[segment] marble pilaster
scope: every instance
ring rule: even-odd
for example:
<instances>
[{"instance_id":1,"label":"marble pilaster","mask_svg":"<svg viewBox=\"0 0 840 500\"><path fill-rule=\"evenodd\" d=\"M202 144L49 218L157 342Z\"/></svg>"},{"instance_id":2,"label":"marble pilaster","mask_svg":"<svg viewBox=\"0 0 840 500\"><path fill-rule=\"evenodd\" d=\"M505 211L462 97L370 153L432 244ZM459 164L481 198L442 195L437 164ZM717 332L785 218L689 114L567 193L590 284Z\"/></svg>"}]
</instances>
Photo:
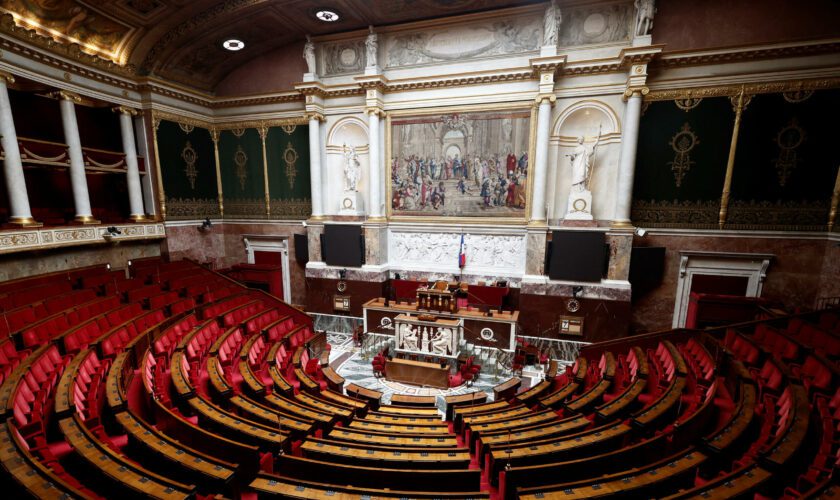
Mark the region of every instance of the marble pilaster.
<instances>
[{"instance_id":1,"label":"marble pilaster","mask_svg":"<svg viewBox=\"0 0 840 500\"><path fill-rule=\"evenodd\" d=\"M606 234L606 240L609 245L610 249L607 277L608 280L623 281L627 281L629 277L629 271L633 239L633 234L630 230L624 231L620 231L614 230Z\"/></svg>"},{"instance_id":2,"label":"marble pilaster","mask_svg":"<svg viewBox=\"0 0 840 500\"><path fill-rule=\"evenodd\" d=\"M546 230L543 228L529 228L526 237L526 261L525 274L528 276L542 276L546 273L544 268L546 247L547 243L546 238Z\"/></svg>"},{"instance_id":3,"label":"marble pilaster","mask_svg":"<svg viewBox=\"0 0 840 500\"><path fill-rule=\"evenodd\" d=\"M0 71L0 137L5 155L3 168L10 208L9 222L26 227L36 227L41 225L32 218L20 152L9 98L7 85L14 82L14 77L10 74Z\"/></svg>"},{"instance_id":4,"label":"marble pilaster","mask_svg":"<svg viewBox=\"0 0 840 500\"><path fill-rule=\"evenodd\" d=\"M321 137L320 124L323 120L323 116L317 113L309 113L309 140L310 162L311 195L312 207L312 218L319 218L323 217L324 211L323 207L322 186ZM312 246L310 240L310 257L311 259Z\"/></svg>"},{"instance_id":5,"label":"marble pilaster","mask_svg":"<svg viewBox=\"0 0 840 500\"><path fill-rule=\"evenodd\" d=\"M70 167L69 171L75 207L75 218L77 222L88 224L96 224L100 223L93 218L91 207L81 143L74 105L82 100L78 95L64 91L60 91L53 95L59 99L64 137L67 144L70 162Z\"/></svg>"},{"instance_id":6,"label":"marble pilaster","mask_svg":"<svg viewBox=\"0 0 840 500\"><path fill-rule=\"evenodd\" d=\"M551 114L551 109L554 99L554 95L549 96L541 96L538 110L536 145L534 168L533 194L531 202L531 222L545 222L547 217L546 210L546 186L548 163L549 133Z\"/></svg>"},{"instance_id":7,"label":"marble pilaster","mask_svg":"<svg viewBox=\"0 0 840 500\"><path fill-rule=\"evenodd\" d=\"M142 195L142 188L139 170L132 118L137 114L136 110L120 106L114 110L119 113L120 126L122 138L123 148L125 155L127 180L130 209L130 218L135 221L140 221L145 220L145 210Z\"/></svg>"},{"instance_id":8,"label":"marble pilaster","mask_svg":"<svg viewBox=\"0 0 840 500\"><path fill-rule=\"evenodd\" d=\"M641 112L642 97L643 93L647 93L647 88L628 90L630 94L627 101L623 125L619 163L617 187L615 216L612 225L616 227L631 227L630 214L631 209L636 155L639 131L639 124Z\"/></svg>"}]
</instances>

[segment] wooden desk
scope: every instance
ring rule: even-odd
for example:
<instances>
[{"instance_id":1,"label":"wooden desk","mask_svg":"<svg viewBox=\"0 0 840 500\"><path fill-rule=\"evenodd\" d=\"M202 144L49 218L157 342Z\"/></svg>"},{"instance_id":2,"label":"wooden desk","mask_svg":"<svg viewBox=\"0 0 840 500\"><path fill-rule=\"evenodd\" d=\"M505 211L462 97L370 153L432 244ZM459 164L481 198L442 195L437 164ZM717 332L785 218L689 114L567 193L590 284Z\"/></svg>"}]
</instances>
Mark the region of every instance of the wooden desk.
<instances>
[{"instance_id":1,"label":"wooden desk","mask_svg":"<svg viewBox=\"0 0 840 500\"><path fill-rule=\"evenodd\" d=\"M512 407L513 406L506 401L494 401L494 402L470 406L456 407L453 414L454 428L456 432L461 432L463 425L463 419L471 415L476 414L492 412L503 409Z\"/></svg>"},{"instance_id":2,"label":"wooden desk","mask_svg":"<svg viewBox=\"0 0 840 500\"><path fill-rule=\"evenodd\" d=\"M481 423L470 423L468 427L470 428L469 440L469 444L471 451L475 449L476 440L487 433L506 430L510 432L518 428L523 427L536 425L557 420L557 415L552 409L546 409L539 412L533 412L502 420L488 421Z\"/></svg>"},{"instance_id":3,"label":"wooden desk","mask_svg":"<svg viewBox=\"0 0 840 500\"><path fill-rule=\"evenodd\" d=\"M259 447L263 451L269 451L275 453L288 443L287 433L279 431L249 420L242 419L211 404L202 397L193 397L187 403L197 415L202 426L208 425L218 429L227 437Z\"/></svg>"},{"instance_id":4,"label":"wooden desk","mask_svg":"<svg viewBox=\"0 0 840 500\"><path fill-rule=\"evenodd\" d=\"M399 434L414 434L437 435L449 435L448 426L431 427L427 426L403 425L397 425L369 422L358 420L353 420L348 427L363 430L368 430L377 432Z\"/></svg>"},{"instance_id":5,"label":"wooden desk","mask_svg":"<svg viewBox=\"0 0 840 500\"><path fill-rule=\"evenodd\" d=\"M341 485L293 479L271 475L267 473L260 473L258 477L250 483L250 488L256 492L258 500L282 498L315 500L357 500L366 498L380 500L428 499L467 500L489 499L489 493L483 492L447 493L395 490L367 489Z\"/></svg>"},{"instance_id":6,"label":"wooden desk","mask_svg":"<svg viewBox=\"0 0 840 500\"><path fill-rule=\"evenodd\" d=\"M329 438L336 441L347 441L352 443L385 446L445 448L453 448L458 446L457 439L453 436L431 436L389 435L369 432L364 430L348 428L334 428L328 435Z\"/></svg>"},{"instance_id":7,"label":"wooden desk","mask_svg":"<svg viewBox=\"0 0 840 500\"><path fill-rule=\"evenodd\" d=\"M728 448L743 436L753 421L755 414L755 407L757 399L757 391L753 384L745 383L741 384L740 396L735 408L732 413L729 420L724 428L714 434L703 438L709 448L715 452L722 452Z\"/></svg>"},{"instance_id":8,"label":"wooden desk","mask_svg":"<svg viewBox=\"0 0 840 500\"><path fill-rule=\"evenodd\" d=\"M477 451L482 456L490 450L496 448L503 449L507 446L544 440L582 431L592 423L585 417L579 416L533 427L520 429L514 432L510 432L506 429L490 433L484 433L479 439L479 447Z\"/></svg>"},{"instance_id":9,"label":"wooden desk","mask_svg":"<svg viewBox=\"0 0 840 500\"><path fill-rule=\"evenodd\" d=\"M447 426L447 424L441 420L439 416L405 416L389 414L384 414L376 412L369 412L368 415L358 420L364 421L402 425L427 426L439 427L442 426Z\"/></svg>"},{"instance_id":10,"label":"wooden desk","mask_svg":"<svg viewBox=\"0 0 840 500\"><path fill-rule=\"evenodd\" d=\"M437 408L429 408L411 407L397 406L392 404L390 405L382 405L377 411L382 414L397 415L407 415L405 416L440 418L440 415Z\"/></svg>"},{"instance_id":11,"label":"wooden desk","mask_svg":"<svg viewBox=\"0 0 840 500\"><path fill-rule=\"evenodd\" d=\"M644 379L638 378L629 385L620 394L610 401L600 406L596 407L595 412L596 417L603 421L605 421L618 416L625 412L633 409L637 403L638 396L644 391L647 382Z\"/></svg>"},{"instance_id":12,"label":"wooden desk","mask_svg":"<svg viewBox=\"0 0 840 500\"><path fill-rule=\"evenodd\" d=\"M128 495L135 494L162 499L179 499L192 498L195 493L195 486L181 484L153 473L133 463L123 459L120 455L96 439L80 422L77 415L62 419L59 423L62 432L70 445L84 461L88 462L91 467L97 474L106 477Z\"/></svg>"},{"instance_id":13,"label":"wooden desk","mask_svg":"<svg viewBox=\"0 0 840 500\"><path fill-rule=\"evenodd\" d=\"M513 398L521 386L521 378L517 377L514 377L498 385L493 388L494 396L494 401L508 400Z\"/></svg>"},{"instance_id":14,"label":"wooden desk","mask_svg":"<svg viewBox=\"0 0 840 500\"><path fill-rule=\"evenodd\" d=\"M689 499L726 498L738 498L757 489L760 485L771 477L771 473L755 464L752 464L715 478L700 486L667 497L663 500Z\"/></svg>"},{"instance_id":15,"label":"wooden desk","mask_svg":"<svg viewBox=\"0 0 840 500\"><path fill-rule=\"evenodd\" d=\"M379 408L382 395L381 392L369 389L354 384L350 384L345 387L348 396L365 401L367 401L371 409L377 410Z\"/></svg>"},{"instance_id":16,"label":"wooden desk","mask_svg":"<svg viewBox=\"0 0 840 500\"><path fill-rule=\"evenodd\" d=\"M540 404L545 407L549 407L557 409L565 403L565 401L576 393L580 387L580 383L576 381L572 381L561 387L555 391L540 399L539 400Z\"/></svg>"},{"instance_id":17,"label":"wooden desk","mask_svg":"<svg viewBox=\"0 0 840 500\"><path fill-rule=\"evenodd\" d=\"M470 459L468 450L461 448L446 450L435 450L413 451L409 448L401 450L379 449L371 447L355 447L347 443L334 443L323 440L309 439L300 446L304 456L319 460L330 461L352 465L362 465L368 467L377 467L395 469L469 469Z\"/></svg>"},{"instance_id":18,"label":"wooden desk","mask_svg":"<svg viewBox=\"0 0 840 500\"><path fill-rule=\"evenodd\" d=\"M460 406L477 405L484 404L487 399L487 393L483 391L474 392L460 395L448 396L444 398L445 404L445 419L448 421L453 421L455 409Z\"/></svg>"},{"instance_id":19,"label":"wooden desk","mask_svg":"<svg viewBox=\"0 0 840 500\"><path fill-rule=\"evenodd\" d=\"M442 367L437 363L432 363L396 358L386 361L386 380L393 381L426 387L433 387L441 389L448 389L449 385L448 381L449 369Z\"/></svg>"},{"instance_id":20,"label":"wooden desk","mask_svg":"<svg viewBox=\"0 0 840 500\"><path fill-rule=\"evenodd\" d=\"M424 407L434 407L436 404L436 396L417 396L398 394L393 394L391 398L391 404L396 405Z\"/></svg>"},{"instance_id":21,"label":"wooden desk","mask_svg":"<svg viewBox=\"0 0 840 500\"><path fill-rule=\"evenodd\" d=\"M515 399L523 404L530 404L533 400L538 398L544 393L550 389L553 383L549 381L542 381L533 387L515 396Z\"/></svg>"},{"instance_id":22,"label":"wooden desk","mask_svg":"<svg viewBox=\"0 0 840 500\"><path fill-rule=\"evenodd\" d=\"M333 368L328 365L322 367L322 372L329 388L332 390L340 392L343 390L345 379L339 375Z\"/></svg>"}]
</instances>

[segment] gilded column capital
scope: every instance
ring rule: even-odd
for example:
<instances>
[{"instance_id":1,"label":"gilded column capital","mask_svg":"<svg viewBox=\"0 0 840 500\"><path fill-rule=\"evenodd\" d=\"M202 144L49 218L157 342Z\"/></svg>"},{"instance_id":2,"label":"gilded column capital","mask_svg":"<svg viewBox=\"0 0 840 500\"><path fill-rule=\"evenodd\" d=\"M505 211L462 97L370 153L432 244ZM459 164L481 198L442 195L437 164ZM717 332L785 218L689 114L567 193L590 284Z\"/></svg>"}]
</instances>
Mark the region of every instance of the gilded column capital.
<instances>
[{"instance_id":1,"label":"gilded column capital","mask_svg":"<svg viewBox=\"0 0 840 500\"><path fill-rule=\"evenodd\" d=\"M211 140L213 141L216 146L218 142L220 135L220 131L218 128L214 127L209 129L210 134L211 136Z\"/></svg>"},{"instance_id":2,"label":"gilded column capital","mask_svg":"<svg viewBox=\"0 0 840 500\"><path fill-rule=\"evenodd\" d=\"M374 114L380 117L380 118L384 118L386 114L384 110L378 107L366 107L365 110L365 114L368 115L374 115Z\"/></svg>"},{"instance_id":3,"label":"gilded column capital","mask_svg":"<svg viewBox=\"0 0 840 500\"><path fill-rule=\"evenodd\" d=\"M267 134L269 129L268 127L263 125L257 128L258 133L260 138L263 143L265 143L267 136Z\"/></svg>"},{"instance_id":4,"label":"gilded column capital","mask_svg":"<svg viewBox=\"0 0 840 500\"><path fill-rule=\"evenodd\" d=\"M325 116L321 113L317 112L308 112L304 114L304 116L307 121L310 121L314 119L319 121L320 122L325 122L326 120Z\"/></svg>"},{"instance_id":5,"label":"gilded column capital","mask_svg":"<svg viewBox=\"0 0 840 500\"><path fill-rule=\"evenodd\" d=\"M650 89L646 86L628 86L625 90L623 94L624 101L633 96L642 97L648 95Z\"/></svg>"},{"instance_id":6,"label":"gilded column capital","mask_svg":"<svg viewBox=\"0 0 840 500\"><path fill-rule=\"evenodd\" d=\"M76 104L81 104L82 100L81 96L73 92L66 90L57 90L59 91L49 92L48 96L54 99L70 101Z\"/></svg>"},{"instance_id":7,"label":"gilded column capital","mask_svg":"<svg viewBox=\"0 0 840 500\"><path fill-rule=\"evenodd\" d=\"M15 82L15 80L14 76L10 73L4 71L0 71L0 81L1 81L6 84L11 84Z\"/></svg>"},{"instance_id":8,"label":"gilded column capital","mask_svg":"<svg viewBox=\"0 0 840 500\"><path fill-rule=\"evenodd\" d=\"M127 115L131 116L135 116L139 114L137 110L129 107L123 106L116 106L112 108L113 112Z\"/></svg>"},{"instance_id":9,"label":"gilded column capital","mask_svg":"<svg viewBox=\"0 0 840 500\"><path fill-rule=\"evenodd\" d=\"M556 95L552 94L538 94L535 99L535 101L537 105L542 104L543 101L548 100L549 104L553 106L557 100Z\"/></svg>"}]
</instances>

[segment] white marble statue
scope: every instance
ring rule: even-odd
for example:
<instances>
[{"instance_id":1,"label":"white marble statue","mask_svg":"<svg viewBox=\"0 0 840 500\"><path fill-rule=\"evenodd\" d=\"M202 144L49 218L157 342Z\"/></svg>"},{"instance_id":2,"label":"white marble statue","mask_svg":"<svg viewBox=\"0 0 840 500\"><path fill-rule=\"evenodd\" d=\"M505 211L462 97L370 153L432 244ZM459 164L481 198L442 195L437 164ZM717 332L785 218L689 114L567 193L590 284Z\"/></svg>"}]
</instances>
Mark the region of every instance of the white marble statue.
<instances>
[{"instance_id":1,"label":"white marble statue","mask_svg":"<svg viewBox=\"0 0 840 500\"><path fill-rule=\"evenodd\" d=\"M451 343L452 335L452 330L448 328L439 328L437 333L432 340L432 351L436 354L445 355L449 354L448 350Z\"/></svg>"},{"instance_id":2,"label":"white marble statue","mask_svg":"<svg viewBox=\"0 0 840 500\"><path fill-rule=\"evenodd\" d=\"M367 37L365 42L366 52L366 67L376 67L378 64L377 57L378 59L378 47L377 34L373 30L373 26L369 26L369 33Z\"/></svg>"},{"instance_id":3,"label":"white marble statue","mask_svg":"<svg viewBox=\"0 0 840 500\"><path fill-rule=\"evenodd\" d=\"M588 147L584 142L584 136L578 137L578 145L574 151L570 156L572 168L572 190L577 192L588 191L592 170L592 160L594 156L596 148L600 141L600 128L595 143Z\"/></svg>"},{"instance_id":4,"label":"white marble statue","mask_svg":"<svg viewBox=\"0 0 840 500\"><path fill-rule=\"evenodd\" d=\"M560 24L562 21L562 15L554 0L552 0L550 4L545 10L543 22L543 46L556 46L558 41L558 33Z\"/></svg>"},{"instance_id":5,"label":"white marble statue","mask_svg":"<svg viewBox=\"0 0 840 500\"><path fill-rule=\"evenodd\" d=\"M402 324L402 332L403 348L408 350L418 351L418 340L417 331L408 324Z\"/></svg>"},{"instance_id":6,"label":"white marble statue","mask_svg":"<svg viewBox=\"0 0 840 500\"><path fill-rule=\"evenodd\" d=\"M354 192L358 191L357 186L360 174L360 163L354 146L348 148L345 143L343 147L344 151L345 163L344 167L345 183L344 191L349 192Z\"/></svg>"},{"instance_id":7,"label":"white marble statue","mask_svg":"<svg viewBox=\"0 0 840 500\"><path fill-rule=\"evenodd\" d=\"M303 56L305 60L307 65L308 73L316 74L316 63L315 46L311 39L310 35L306 35L307 42L304 47L304 52Z\"/></svg>"},{"instance_id":8,"label":"white marble statue","mask_svg":"<svg viewBox=\"0 0 840 500\"><path fill-rule=\"evenodd\" d=\"M635 0L636 14L635 36L637 37L650 35L653 25L653 19L656 11L655 4L655 0Z\"/></svg>"}]
</instances>

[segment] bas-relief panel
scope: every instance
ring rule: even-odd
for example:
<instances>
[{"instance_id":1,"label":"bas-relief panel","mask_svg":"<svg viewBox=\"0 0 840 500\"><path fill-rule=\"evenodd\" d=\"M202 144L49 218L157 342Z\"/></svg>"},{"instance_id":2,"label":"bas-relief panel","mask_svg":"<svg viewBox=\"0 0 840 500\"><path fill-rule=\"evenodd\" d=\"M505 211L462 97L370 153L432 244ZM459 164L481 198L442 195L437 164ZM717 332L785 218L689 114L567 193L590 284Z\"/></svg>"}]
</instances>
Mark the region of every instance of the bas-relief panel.
<instances>
[{"instance_id":1,"label":"bas-relief panel","mask_svg":"<svg viewBox=\"0 0 840 500\"><path fill-rule=\"evenodd\" d=\"M390 197L392 214L416 216L523 217L525 213L530 139L530 110L501 111L423 115L394 118L391 123L391 174Z\"/></svg>"},{"instance_id":2,"label":"bas-relief panel","mask_svg":"<svg viewBox=\"0 0 840 500\"><path fill-rule=\"evenodd\" d=\"M526 53L537 50L541 44L542 32L542 23L541 18L534 16L501 21L486 22L437 30L431 30L388 36L385 41L385 68L411 66L439 62L452 62L501 55Z\"/></svg>"},{"instance_id":3,"label":"bas-relief panel","mask_svg":"<svg viewBox=\"0 0 840 500\"><path fill-rule=\"evenodd\" d=\"M330 76L355 73L360 73L364 70L366 63L366 56L364 40L360 39L358 40L344 41L320 44L318 47L320 57L319 62L319 74L326 76Z\"/></svg>"},{"instance_id":4,"label":"bas-relief panel","mask_svg":"<svg viewBox=\"0 0 840 500\"><path fill-rule=\"evenodd\" d=\"M76 268L108 263L114 268L126 268L128 260L149 257L154 257L160 255L161 246L159 242L126 241L116 245L106 245L95 247L72 247L4 255L0 256L0 282L24 277Z\"/></svg>"},{"instance_id":5,"label":"bas-relief panel","mask_svg":"<svg viewBox=\"0 0 840 500\"><path fill-rule=\"evenodd\" d=\"M388 253L390 267L411 270L438 271L453 273L459 272L459 256L461 245L461 235L452 233L396 232L391 231L388 240L389 246ZM485 272L498 276L523 274L525 267L525 235L489 235L463 234L466 263L463 269L463 273L480 273Z\"/></svg>"},{"instance_id":6,"label":"bas-relief panel","mask_svg":"<svg viewBox=\"0 0 840 500\"><path fill-rule=\"evenodd\" d=\"M634 21L634 9L633 4L628 2L623 4L588 6L561 10L563 17L559 35L559 45L563 47L611 43L629 40L632 32L632 25Z\"/></svg>"}]
</instances>

